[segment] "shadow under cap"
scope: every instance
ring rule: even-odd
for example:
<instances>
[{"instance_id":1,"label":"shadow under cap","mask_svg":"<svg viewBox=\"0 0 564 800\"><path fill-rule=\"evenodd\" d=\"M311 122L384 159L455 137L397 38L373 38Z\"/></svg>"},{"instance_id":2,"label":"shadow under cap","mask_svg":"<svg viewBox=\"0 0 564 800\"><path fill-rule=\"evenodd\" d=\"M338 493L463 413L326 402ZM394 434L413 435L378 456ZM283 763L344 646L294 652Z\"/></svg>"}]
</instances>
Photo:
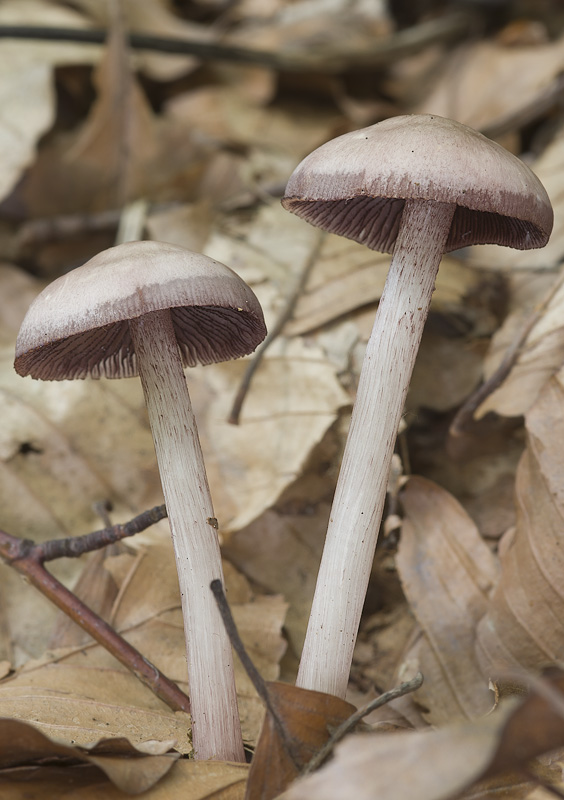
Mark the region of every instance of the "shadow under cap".
<instances>
[{"instance_id":1,"label":"shadow under cap","mask_svg":"<svg viewBox=\"0 0 564 800\"><path fill-rule=\"evenodd\" d=\"M553 213L549 198L540 181L526 165L499 145L460 123L433 115L409 115L389 119L375 125L336 138L319 147L303 160L290 177L282 203L285 208L316 226L359 242L380 252L392 252L406 199L428 202L453 203L456 209L445 248L446 252L474 244L497 244L523 250L545 246L552 230Z\"/></svg>"},{"instance_id":2,"label":"shadow under cap","mask_svg":"<svg viewBox=\"0 0 564 800\"><path fill-rule=\"evenodd\" d=\"M243 280L227 267L212 259L172 245L146 241L123 244L100 253L84 265L54 281L32 303L22 324L16 345L15 369L20 375L45 380L134 377L138 374L135 354L129 330L129 320L169 308L184 366L204 365L237 358L252 352L264 338L266 331L262 310L255 295Z\"/></svg>"}]
</instances>

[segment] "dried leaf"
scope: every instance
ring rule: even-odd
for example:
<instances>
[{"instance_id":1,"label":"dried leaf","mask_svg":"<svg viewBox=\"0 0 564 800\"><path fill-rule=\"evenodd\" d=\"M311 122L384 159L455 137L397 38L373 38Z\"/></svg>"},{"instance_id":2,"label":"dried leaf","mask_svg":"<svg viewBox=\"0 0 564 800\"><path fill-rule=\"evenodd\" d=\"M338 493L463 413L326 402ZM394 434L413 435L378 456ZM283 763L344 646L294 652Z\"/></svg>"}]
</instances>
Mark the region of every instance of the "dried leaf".
<instances>
[{"instance_id":1,"label":"dried leaf","mask_svg":"<svg viewBox=\"0 0 564 800\"><path fill-rule=\"evenodd\" d=\"M251 390L246 399L240 425L234 427L226 422L234 396L246 366L245 361L231 362L213 367L194 369L197 383L192 383L189 375L189 386L197 419L213 496L221 531L230 532L244 527L275 503L282 493L300 474L311 452L334 422L340 409L349 404L349 399L337 380L335 367L329 363L319 348L299 340L290 342L280 339L255 374Z\"/></svg>"},{"instance_id":2,"label":"dried leaf","mask_svg":"<svg viewBox=\"0 0 564 800\"><path fill-rule=\"evenodd\" d=\"M562 444L564 437L564 375L562 371L547 383L526 419L528 438L527 448L519 465L516 486L517 522L515 530L507 535L501 545L501 570L499 582L493 595L486 615L479 624L476 650L483 672L491 676L517 666L533 669L564 659L564 602L561 589L564 573L562 518L564 500Z\"/></svg>"},{"instance_id":3,"label":"dried leaf","mask_svg":"<svg viewBox=\"0 0 564 800\"><path fill-rule=\"evenodd\" d=\"M429 721L435 723L458 719L473 719L488 712L494 703L486 678L481 672L474 654L476 624L486 611L489 593L497 578L497 568L495 560L473 523L459 503L443 489L419 476L410 479L402 495L405 516L397 558L397 566L404 590L413 612L425 635L418 647L419 667L425 676L423 687L416 694L417 702L427 707Z\"/></svg>"},{"instance_id":4,"label":"dried leaf","mask_svg":"<svg viewBox=\"0 0 564 800\"><path fill-rule=\"evenodd\" d=\"M504 47L498 42L485 40L456 50L441 70L441 75L430 95L417 107L417 113L429 112L454 119L478 129L490 126L529 104L539 96L564 67L564 54L561 41L535 46Z\"/></svg>"},{"instance_id":5,"label":"dried leaf","mask_svg":"<svg viewBox=\"0 0 564 800\"><path fill-rule=\"evenodd\" d=\"M144 800L224 800L243 800L248 770L248 765L213 761L178 760L159 782L143 794ZM65 800L111 800L123 800L129 796L106 780L102 782L98 770L93 774L83 766L79 768L35 767L33 776L21 781L15 776L0 780L0 786L3 800L59 800L64 796Z\"/></svg>"},{"instance_id":6,"label":"dried leaf","mask_svg":"<svg viewBox=\"0 0 564 800\"><path fill-rule=\"evenodd\" d=\"M298 303L293 318L285 328L285 334L290 336L302 334L315 329L366 305L377 302L382 294L389 267L390 257L376 253L359 244L335 235L327 235L305 291ZM465 297L480 284L481 278L479 273L467 269L453 258L445 257L441 264L431 306L432 311L452 311L462 304Z\"/></svg>"},{"instance_id":7,"label":"dried leaf","mask_svg":"<svg viewBox=\"0 0 564 800\"><path fill-rule=\"evenodd\" d=\"M26 771L32 775L37 766L48 761L63 764L70 759L92 764L104 772L116 787L130 794L137 794L147 791L167 773L179 756L176 752L168 754L175 741L151 742L135 747L125 738L109 740L103 738L95 744L87 748L76 745L72 747L51 739L35 726L13 719L2 718L0 722L0 773L19 768L19 772Z\"/></svg>"},{"instance_id":8,"label":"dried leaf","mask_svg":"<svg viewBox=\"0 0 564 800\"><path fill-rule=\"evenodd\" d=\"M302 769L329 739L332 731L357 710L354 706L340 698L330 695L280 683L268 683L268 689L271 701L282 727L283 737L269 713L267 713L251 766L245 800L272 800L288 787Z\"/></svg>"},{"instance_id":9,"label":"dried leaf","mask_svg":"<svg viewBox=\"0 0 564 800\"><path fill-rule=\"evenodd\" d=\"M519 775L530 760L548 751L564 746L564 719L551 703L535 694L520 703L516 700L509 701L490 715L475 722L444 726L436 730L410 733L353 735L337 746L334 760L319 772L297 783L282 796L281 800L341 800L345 797L353 797L357 800L413 800L449 800L486 777L489 781L463 797L498 797L502 787L506 796L513 798L524 797L533 789L532 783L523 787L523 779ZM564 685L561 675L551 680L551 686L561 693ZM498 791L487 795L487 790L496 786Z\"/></svg>"},{"instance_id":10,"label":"dried leaf","mask_svg":"<svg viewBox=\"0 0 564 800\"><path fill-rule=\"evenodd\" d=\"M536 308L542 308L542 314L521 345L515 364L499 388L490 394L477 410L476 417L480 418L491 412L506 416L519 416L525 414L535 401L541 389L548 380L560 367L564 360L564 328L562 321L564 302L564 283L561 276L557 276L549 290L554 293L545 305L547 293L531 286L529 300L526 306L521 305L508 317L493 338L484 366L486 379L490 377L499 366L508 350L521 335L521 331L534 310L532 304L536 299Z\"/></svg>"}]
</instances>

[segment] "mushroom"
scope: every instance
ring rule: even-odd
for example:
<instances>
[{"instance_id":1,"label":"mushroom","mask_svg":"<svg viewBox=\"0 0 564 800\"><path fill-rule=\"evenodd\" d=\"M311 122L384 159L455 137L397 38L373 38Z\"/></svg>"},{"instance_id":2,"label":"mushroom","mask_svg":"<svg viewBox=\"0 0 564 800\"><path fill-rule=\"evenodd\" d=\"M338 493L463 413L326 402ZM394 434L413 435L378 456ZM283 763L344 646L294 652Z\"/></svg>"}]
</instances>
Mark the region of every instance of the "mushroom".
<instances>
[{"instance_id":1,"label":"mushroom","mask_svg":"<svg viewBox=\"0 0 564 800\"><path fill-rule=\"evenodd\" d=\"M167 244L145 241L118 245L95 256L86 264L55 280L31 304L17 338L15 367L18 374L44 380L141 377L169 519L178 573L185 629L192 716L193 745L197 758L245 761L235 689L232 650L209 585L213 579L223 579L218 536L204 462L182 365L210 364L251 353L267 334L261 308L253 292L232 270L210 258Z\"/></svg>"},{"instance_id":2,"label":"mushroom","mask_svg":"<svg viewBox=\"0 0 564 800\"><path fill-rule=\"evenodd\" d=\"M290 177L282 203L285 208L324 230L351 238L375 250L394 253L363 364L346 447L332 509L297 681L299 686L344 697L383 510L391 458L409 384L442 254L468 245L490 243L521 249L544 247L552 230L553 212L546 191L528 167L497 144L462 124L433 115L400 116L341 136L319 147L302 161Z\"/></svg>"}]
</instances>

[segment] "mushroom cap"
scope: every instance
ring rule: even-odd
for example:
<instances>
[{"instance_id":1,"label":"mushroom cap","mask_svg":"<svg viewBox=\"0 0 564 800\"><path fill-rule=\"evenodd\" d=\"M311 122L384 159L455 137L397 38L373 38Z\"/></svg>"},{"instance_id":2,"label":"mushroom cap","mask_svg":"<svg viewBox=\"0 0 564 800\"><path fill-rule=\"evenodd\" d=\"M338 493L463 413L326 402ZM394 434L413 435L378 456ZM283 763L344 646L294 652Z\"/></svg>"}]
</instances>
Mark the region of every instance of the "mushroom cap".
<instances>
[{"instance_id":1,"label":"mushroom cap","mask_svg":"<svg viewBox=\"0 0 564 800\"><path fill-rule=\"evenodd\" d=\"M134 349L129 330L129 321L155 311L169 309L184 365L208 364L239 357L252 352L265 337L266 331L262 310L254 293L238 275L226 266L210 258L170 244L143 241L122 244L102 252L80 267L57 279L42 291L28 309L17 338L15 368L20 375L45 380L134 377L138 374Z\"/></svg>"},{"instance_id":2,"label":"mushroom cap","mask_svg":"<svg viewBox=\"0 0 564 800\"><path fill-rule=\"evenodd\" d=\"M475 244L496 244L522 249L543 247L547 242L553 226L553 211L546 191L534 173L522 162L499 145L467 126L435 115L407 115L388 119L372 126L342 135L319 147L301 162L290 177L282 203L284 207L316 226L362 243L374 250L392 253L406 199L456 204L456 208L445 252Z\"/></svg>"}]
</instances>

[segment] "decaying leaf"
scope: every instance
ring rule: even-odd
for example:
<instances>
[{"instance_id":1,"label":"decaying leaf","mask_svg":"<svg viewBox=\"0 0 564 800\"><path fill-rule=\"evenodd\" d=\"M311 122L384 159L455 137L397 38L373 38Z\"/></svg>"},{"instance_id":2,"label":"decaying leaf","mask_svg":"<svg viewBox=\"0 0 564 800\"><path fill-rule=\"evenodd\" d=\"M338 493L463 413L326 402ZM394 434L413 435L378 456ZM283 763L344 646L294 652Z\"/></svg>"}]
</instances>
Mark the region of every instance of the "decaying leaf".
<instances>
[{"instance_id":1,"label":"decaying leaf","mask_svg":"<svg viewBox=\"0 0 564 800\"><path fill-rule=\"evenodd\" d=\"M452 118L478 129L484 128L507 117L536 99L564 67L564 56L561 41L534 46L506 47L495 41L483 41L456 50L442 70L433 92L422 103L418 104L417 113L429 112Z\"/></svg>"},{"instance_id":2,"label":"decaying leaf","mask_svg":"<svg viewBox=\"0 0 564 800\"><path fill-rule=\"evenodd\" d=\"M503 416L517 416L525 414L535 401L544 384L560 367L564 360L564 327L562 323L562 316L564 305L564 283L561 275L552 279L552 285L546 290L545 282L537 281L537 285L532 284L526 306L520 305L507 318L493 338L489 353L484 362L485 378L491 377L515 342L521 340L524 327L530 325L529 321L534 312L541 309L538 318L523 340L513 366L499 387L492 392L478 408L475 417L480 418L492 411ZM526 283L531 284L530 278Z\"/></svg>"},{"instance_id":3,"label":"decaying leaf","mask_svg":"<svg viewBox=\"0 0 564 800\"><path fill-rule=\"evenodd\" d=\"M281 683L268 683L268 689L272 706L278 717L281 728L276 725L268 711L254 755L249 775L246 800L272 800L288 787L301 771L330 738L331 732L357 710L353 705L338 697Z\"/></svg>"},{"instance_id":4,"label":"decaying leaf","mask_svg":"<svg viewBox=\"0 0 564 800\"><path fill-rule=\"evenodd\" d=\"M564 719L557 708L540 696L533 694L521 704L516 700L508 701L493 713L477 721L444 726L432 731L401 733L390 735L374 734L353 735L337 746L334 760L315 774L297 783L282 796L283 800L341 800L345 797L353 797L357 800L402 800L449 800L456 797L498 797L503 789L510 798L526 797L534 787L523 774L530 760L564 745ZM561 674L551 680L551 687L561 694L564 685ZM485 778L488 782L465 794L464 790ZM562 771L556 768L551 777L560 781Z\"/></svg>"},{"instance_id":5,"label":"decaying leaf","mask_svg":"<svg viewBox=\"0 0 564 800\"><path fill-rule=\"evenodd\" d=\"M416 649L420 669L425 676L425 682L415 695L417 702L427 708L429 721L436 723L459 719L474 719L487 713L493 705L493 696L489 690L487 678L481 671L474 654L476 624L486 612L489 594L497 579L497 566L494 558L472 521L456 500L444 490L423 478L415 477L410 479L401 496L405 512L397 560L397 566L404 590L412 610L424 633Z\"/></svg>"},{"instance_id":6,"label":"decaying leaf","mask_svg":"<svg viewBox=\"0 0 564 800\"><path fill-rule=\"evenodd\" d=\"M64 796L65 800L123 800L132 795L110 782L98 768L90 767L84 762L77 767L35 766L32 775L26 774L21 781L17 773L8 773L4 776L0 775L0 788L3 800L59 800ZM174 762L172 768L154 785L143 792L142 796L144 800L228 800L243 800L248 772L248 765L213 761L196 761L182 759ZM129 763L134 770L136 761ZM127 761L122 765L127 769Z\"/></svg>"},{"instance_id":7,"label":"decaying leaf","mask_svg":"<svg viewBox=\"0 0 564 800\"><path fill-rule=\"evenodd\" d=\"M24 770L32 776L38 765L47 762L63 765L70 760L91 764L103 771L116 787L130 794L139 794L148 790L168 772L178 757L179 753L167 753L174 745L174 741L146 742L134 748L126 739L102 739L90 747L68 746L49 738L35 726L13 719L0 719L0 786L9 771L18 770L20 779Z\"/></svg>"},{"instance_id":8,"label":"decaying leaf","mask_svg":"<svg viewBox=\"0 0 564 800\"><path fill-rule=\"evenodd\" d=\"M562 443L564 439L564 372L560 371L546 385L526 419L528 442L518 470L516 486L517 521L515 529L507 534L501 545L501 569L499 582L492 597L487 613L478 626L476 650L483 672L491 677L516 668L538 669L547 664L564 660L564 604L561 588L564 577L564 537L562 523L564 497Z\"/></svg>"}]
</instances>

